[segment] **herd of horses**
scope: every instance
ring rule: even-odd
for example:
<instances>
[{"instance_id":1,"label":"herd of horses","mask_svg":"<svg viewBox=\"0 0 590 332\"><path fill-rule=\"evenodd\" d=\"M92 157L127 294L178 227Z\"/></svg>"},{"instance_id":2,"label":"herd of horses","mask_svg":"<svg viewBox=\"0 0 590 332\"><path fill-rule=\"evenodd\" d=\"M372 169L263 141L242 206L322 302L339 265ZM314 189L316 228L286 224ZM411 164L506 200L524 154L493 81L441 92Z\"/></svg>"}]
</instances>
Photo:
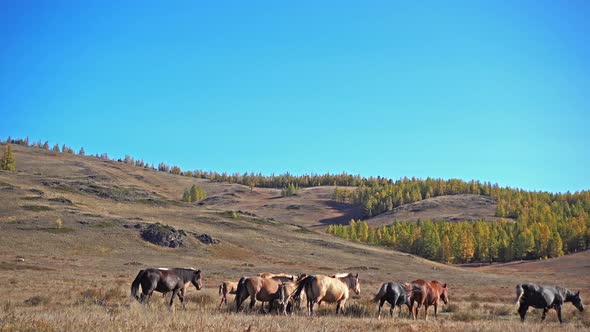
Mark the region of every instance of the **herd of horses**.
<instances>
[{"instance_id":1,"label":"herd of horses","mask_svg":"<svg viewBox=\"0 0 590 332\"><path fill-rule=\"evenodd\" d=\"M235 295L236 312L240 311L243 303L250 297L249 308L253 309L257 300L263 303L261 309L265 312L265 303L268 302L268 312L276 311L285 315L301 309L301 302L305 301L309 316L314 316L314 306L323 303L336 303L336 314L344 313L344 305L353 292L360 295L359 274L347 273L328 275L310 275L306 274L294 275L283 273L277 274L266 272L254 276L242 277L238 282L226 281L219 286L219 293L221 300L218 307L228 304L227 297L231 294ZM433 305L435 320L438 313L438 307L440 303L449 304L449 286L436 280L428 281L418 279L408 283L384 282L372 300L378 304L378 318L381 319L382 306L388 301L390 308L390 315L394 318L394 310L397 306L401 318L401 306L406 305L412 318L417 319L420 308L424 307L424 318L428 319L428 308ZM149 268L139 271L131 286L131 295L142 303L148 303L154 290L165 294L172 293L169 304L172 308L176 296L185 308L185 292L191 283L199 291L202 287L202 275L200 270L189 268ZM544 286L529 283L516 285L516 302L519 306L518 312L523 322L529 307L543 309L542 321L549 309L556 309L560 324L562 321L561 309L565 302L571 302L581 313L585 310L579 293L562 287ZM141 295L137 294L141 285Z\"/></svg>"}]
</instances>

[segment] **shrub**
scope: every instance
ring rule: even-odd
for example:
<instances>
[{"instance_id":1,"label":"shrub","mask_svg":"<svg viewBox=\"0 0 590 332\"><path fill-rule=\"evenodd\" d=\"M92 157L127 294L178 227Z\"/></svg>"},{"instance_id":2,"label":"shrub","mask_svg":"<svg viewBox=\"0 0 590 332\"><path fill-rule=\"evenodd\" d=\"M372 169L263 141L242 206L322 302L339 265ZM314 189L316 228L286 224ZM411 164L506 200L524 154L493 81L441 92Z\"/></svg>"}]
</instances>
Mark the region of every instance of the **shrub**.
<instances>
[{"instance_id":1,"label":"shrub","mask_svg":"<svg viewBox=\"0 0 590 332\"><path fill-rule=\"evenodd\" d=\"M48 302L49 304L49 298L45 296L34 296L25 300L24 303L28 305L33 306L46 305Z\"/></svg>"},{"instance_id":2,"label":"shrub","mask_svg":"<svg viewBox=\"0 0 590 332\"><path fill-rule=\"evenodd\" d=\"M345 313L347 316L356 317L368 317L370 316L370 312L366 305L355 303L351 303L353 304L346 305L344 311L345 309Z\"/></svg>"},{"instance_id":3,"label":"shrub","mask_svg":"<svg viewBox=\"0 0 590 332\"><path fill-rule=\"evenodd\" d=\"M289 184L289 185L281 190L281 196L284 197L293 196L297 194L298 188L297 186L292 183Z\"/></svg>"},{"instance_id":4,"label":"shrub","mask_svg":"<svg viewBox=\"0 0 590 332\"><path fill-rule=\"evenodd\" d=\"M445 306L444 305L441 311L444 312L448 312L452 313L453 312L457 312L459 310L459 306L458 305L453 303L454 304L450 304Z\"/></svg>"},{"instance_id":5,"label":"shrub","mask_svg":"<svg viewBox=\"0 0 590 332\"><path fill-rule=\"evenodd\" d=\"M455 313L451 316L452 320L459 321L467 322L474 321L479 319L479 317L471 312L467 311L461 311L463 312L459 312Z\"/></svg>"}]
</instances>

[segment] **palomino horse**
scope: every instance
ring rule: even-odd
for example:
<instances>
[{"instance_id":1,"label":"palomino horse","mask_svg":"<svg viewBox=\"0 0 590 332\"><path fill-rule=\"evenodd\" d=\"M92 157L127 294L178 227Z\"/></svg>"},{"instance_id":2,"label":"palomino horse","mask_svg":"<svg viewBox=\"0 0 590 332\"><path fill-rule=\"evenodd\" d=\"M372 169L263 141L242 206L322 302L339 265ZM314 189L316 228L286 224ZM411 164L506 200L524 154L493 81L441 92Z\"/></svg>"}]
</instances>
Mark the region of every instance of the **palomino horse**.
<instances>
[{"instance_id":1,"label":"palomino horse","mask_svg":"<svg viewBox=\"0 0 590 332\"><path fill-rule=\"evenodd\" d=\"M271 302L279 298L279 286L283 283L280 279L268 278L264 278L257 276L253 276L251 277L242 277L238 283L235 299L236 305L236 311L238 313L242 304L249 296L251 299L249 309L253 308L257 300L263 302L263 311L264 309L264 302Z\"/></svg>"},{"instance_id":2,"label":"palomino horse","mask_svg":"<svg viewBox=\"0 0 590 332\"><path fill-rule=\"evenodd\" d=\"M221 297L221 301L218 307L219 308L225 303L227 306L227 295L229 294L233 294L235 295L237 290L238 282L226 281L224 281L219 287L219 294Z\"/></svg>"},{"instance_id":3,"label":"palomino horse","mask_svg":"<svg viewBox=\"0 0 590 332\"><path fill-rule=\"evenodd\" d=\"M202 287L201 278L201 271L193 269L179 268L170 269L164 268L154 269L156 268L148 268L139 272L131 286L131 295L139 301L148 303L154 290L165 294L166 293L172 291L172 295L170 301L170 308L173 304L174 299L177 295L181 301L183 308L185 307L184 298L186 289L191 282L199 291ZM141 296L137 296L137 294L140 284L142 288L142 292Z\"/></svg>"},{"instance_id":4,"label":"palomino horse","mask_svg":"<svg viewBox=\"0 0 590 332\"><path fill-rule=\"evenodd\" d=\"M425 319L428 319L428 307L432 304L434 307L435 320L437 316L439 300L442 300L446 305L448 302L448 292L447 283L443 284L438 281L434 280L427 282L421 279L419 279L412 282L412 291L410 297L410 310L414 320L417 318L419 309L423 304L425 308ZM414 310L414 302L418 303Z\"/></svg>"},{"instance_id":5,"label":"palomino horse","mask_svg":"<svg viewBox=\"0 0 590 332\"><path fill-rule=\"evenodd\" d=\"M554 308L557 312L559 322L562 323L561 307L565 302L570 302L581 312L585 311L579 291L575 292L565 288L549 286L542 286L530 283L528 284L520 284L516 286L516 293L517 297L516 301L519 305L518 312L523 322L529 307L543 309L542 317L541 320L544 320L549 309Z\"/></svg>"},{"instance_id":6,"label":"palomino horse","mask_svg":"<svg viewBox=\"0 0 590 332\"><path fill-rule=\"evenodd\" d=\"M259 273L256 275L262 278L278 280L282 282L292 282L297 280L297 276L289 274L281 273L276 274L268 272L262 272L264 273Z\"/></svg>"},{"instance_id":7,"label":"palomino horse","mask_svg":"<svg viewBox=\"0 0 590 332\"><path fill-rule=\"evenodd\" d=\"M381 319L381 313L382 307L386 301L390 303L390 312L392 319L394 316L394 309L397 305L399 308L399 315L401 318L401 305L406 304L411 313L411 308L410 295L412 291L412 285L407 283L402 284L393 282L389 282L387 283L383 283L380 289L374 298L374 302L379 302L378 313L378 319Z\"/></svg>"},{"instance_id":8,"label":"palomino horse","mask_svg":"<svg viewBox=\"0 0 590 332\"><path fill-rule=\"evenodd\" d=\"M360 294L360 286L358 274L354 275L351 273L346 274L338 274L333 276L317 275L308 276L297 282L298 286L293 296L298 297L304 289L306 294L308 303L309 315L313 317L313 310L314 304L320 302L337 303L336 310L337 315L341 310L344 314L344 305L350 294L350 290L354 291L356 294Z\"/></svg>"}]
</instances>

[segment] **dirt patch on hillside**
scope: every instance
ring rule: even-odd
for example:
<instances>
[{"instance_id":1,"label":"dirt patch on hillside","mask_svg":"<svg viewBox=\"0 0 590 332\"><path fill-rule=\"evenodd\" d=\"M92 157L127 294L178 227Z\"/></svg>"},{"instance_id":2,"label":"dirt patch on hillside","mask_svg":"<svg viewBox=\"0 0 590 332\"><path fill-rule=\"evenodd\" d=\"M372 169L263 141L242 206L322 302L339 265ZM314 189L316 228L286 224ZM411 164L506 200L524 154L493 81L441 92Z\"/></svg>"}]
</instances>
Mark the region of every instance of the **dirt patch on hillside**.
<instances>
[{"instance_id":1,"label":"dirt patch on hillside","mask_svg":"<svg viewBox=\"0 0 590 332\"><path fill-rule=\"evenodd\" d=\"M389 212L384 213L368 220L369 224L376 225L390 224L396 221L416 221L420 220L455 221L490 220L495 220L500 219L495 216L497 204L495 200L487 196L466 194L454 195L436 197L400 206Z\"/></svg>"},{"instance_id":2,"label":"dirt patch on hillside","mask_svg":"<svg viewBox=\"0 0 590 332\"><path fill-rule=\"evenodd\" d=\"M57 191L73 193L79 192L94 195L99 197L121 202L123 201L138 202L156 202L164 205L166 202L163 197L153 192L149 192L135 186L128 186L106 185L93 181L69 181L57 180L55 181L43 181L42 184Z\"/></svg>"}]
</instances>

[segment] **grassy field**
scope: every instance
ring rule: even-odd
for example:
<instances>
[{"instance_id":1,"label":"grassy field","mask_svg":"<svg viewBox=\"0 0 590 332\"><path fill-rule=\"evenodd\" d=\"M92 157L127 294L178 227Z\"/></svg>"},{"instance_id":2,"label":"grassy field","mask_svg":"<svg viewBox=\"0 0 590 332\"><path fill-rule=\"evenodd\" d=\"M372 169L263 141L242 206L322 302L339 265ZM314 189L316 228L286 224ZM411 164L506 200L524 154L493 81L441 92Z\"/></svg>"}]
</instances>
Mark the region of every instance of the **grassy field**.
<instances>
[{"instance_id":1,"label":"grassy field","mask_svg":"<svg viewBox=\"0 0 590 332\"><path fill-rule=\"evenodd\" d=\"M323 233L325 225L345 220L359 211L356 207L336 204L330 201L331 187L302 189L296 197L280 198L279 190L250 188L241 185L212 182L146 170L116 162L64 154L13 145L17 162L17 172L0 171L0 279L4 281L0 291L0 331L118 330L151 331L155 329L190 330L361 330L502 330L506 331L581 330L590 328L590 318L578 312L568 303L564 309L565 324L558 325L555 313L551 311L545 323L540 323L540 312L531 310L525 324L520 324L514 304L514 284L528 281L555 284L582 290L583 298L590 294L590 274L588 270L588 253L580 253L553 260L467 269L435 263L410 255L339 239ZM348 313L343 317L334 317L334 306L323 305L317 317L310 319L301 313L286 317L249 312L236 314L225 309L217 310L217 285L224 280L234 280L263 271L327 274L346 271L360 273L361 295L347 301ZM376 320L377 307L371 300L381 283L387 281L410 281L418 278L442 280L450 285L450 304L444 308L438 320L414 321L404 318ZM140 305L129 296L130 283L140 268L192 266L203 270L204 290L189 289L188 309L169 311L158 293L149 307ZM176 249L159 247L141 239L135 225L158 222L198 234L205 233L219 240L219 244L207 245L191 237L188 246ZM197 184L207 191L208 198L201 204L187 204L179 201L182 191L193 184Z\"/></svg>"}]
</instances>

